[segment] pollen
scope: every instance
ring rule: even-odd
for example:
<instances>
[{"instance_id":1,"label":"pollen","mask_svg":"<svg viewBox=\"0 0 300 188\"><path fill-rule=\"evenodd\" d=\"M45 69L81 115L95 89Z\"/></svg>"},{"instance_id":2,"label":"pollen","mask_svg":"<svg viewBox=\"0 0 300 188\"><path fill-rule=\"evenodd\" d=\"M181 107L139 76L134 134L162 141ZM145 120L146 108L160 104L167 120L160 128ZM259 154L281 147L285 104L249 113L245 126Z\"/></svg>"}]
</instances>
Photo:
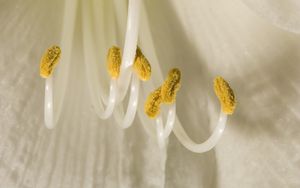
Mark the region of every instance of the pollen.
<instances>
[{"instance_id":1,"label":"pollen","mask_svg":"<svg viewBox=\"0 0 300 188\"><path fill-rule=\"evenodd\" d=\"M121 51L119 47L113 46L108 50L107 59L107 68L108 72L111 77L111 78L116 79L119 77L121 64Z\"/></svg>"},{"instance_id":2,"label":"pollen","mask_svg":"<svg viewBox=\"0 0 300 188\"><path fill-rule=\"evenodd\" d=\"M144 108L146 115L151 118L155 118L160 112L160 105L162 101L161 94L161 87L160 87L156 89L156 90L149 94L149 95L146 100Z\"/></svg>"},{"instance_id":3,"label":"pollen","mask_svg":"<svg viewBox=\"0 0 300 188\"><path fill-rule=\"evenodd\" d=\"M143 54L140 48L138 47L137 46L136 54L134 62L133 69L136 73L138 76L140 80L145 81L149 80L151 76L151 66L149 62L145 56Z\"/></svg>"},{"instance_id":4,"label":"pollen","mask_svg":"<svg viewBox=\"0 0 300 188\"><path fill-rule=\"evenodd\" d=\"M171 104L175 102L176 98L177 91L180 89L181 83L180 85L181 79L181 73L179 69L175 68L169 71L168 76L164 82L161 88L162 103Z\"/></svg>"},{"instance_id":5,"label":"pollen","mask_svg":"<svg viewBox=\"0 0 300 188\"><path fill-rule=\"evenodd\" d=\"M236 101L235 96L233 91L230 87L229 84L221 77L219 76L214 79L214 90L221 104L221 108L224 114L233 114L234 111L236 106Z\"/></svg>"},{"instance_id":6,"label":"pollen","mask_svg":"<svg viewBox=\"0 0 300 188\"><path fill-rule=\"evenodd\" d=\"M47 78L51 76L53 72L54 69L59 61L61 54L61 50L59 46L54 45L46 50L46 51L42 57L40 63L40 76L44 78Z\"/></svg>"}]
</instances>

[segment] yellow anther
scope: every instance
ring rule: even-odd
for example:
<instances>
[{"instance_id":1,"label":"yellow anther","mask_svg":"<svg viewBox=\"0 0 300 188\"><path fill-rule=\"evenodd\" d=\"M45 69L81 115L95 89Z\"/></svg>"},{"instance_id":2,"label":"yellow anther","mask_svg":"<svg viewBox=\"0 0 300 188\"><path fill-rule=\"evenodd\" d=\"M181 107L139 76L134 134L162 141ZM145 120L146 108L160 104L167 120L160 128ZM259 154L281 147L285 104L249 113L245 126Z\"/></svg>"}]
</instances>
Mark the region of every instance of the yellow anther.
<instances>
[{"instance_id":1,"label":"yellow anther","mask_svg":"<svg viewBox=\"0 0 300 188\"><path fill-rule=\"evenodd\" d=\"M155 118L160 112L160 105L162 100L161 97L161 87L160 87L156 89L156 90L149 94L149 95L146 100L144 108L146 114L151 118Z\"/></svg>"},{"instance_id":2,"label":"yellow anther","mask_svg":"<svg viewBox=\"0 0 300 188\"><path fill-rule=\"evenodd\" d=\"M55 67L59 61L61 54L61 50L59 46L55 46L55 45L46 50L46 51L42 57L40 63L40 76L44 78L48 78L52 73Z\"/></svg>"},{"instance_id":3,"label":"yellow anther","mask_svg":"<svg viewBox=\"0 0 300 188\"><path fill-rule=\"evenodd\" d=\"M143 54L140 48L138 47L137 47L135 59L133 67L140 80L146 81L150 79L151 75L151 66L147 59Z\"/></svg>"},{"instance_id":4,"label":"yellow anther","mask_svg":"<svg viewBox=\"0 0 300 188\"><path fill-rule=\"evenodd\" d=\"M167 79L164 82L161 89L162 102L168 104L174 103L176 99L176 94L180 87L181 75L181 73L179 69L175 68L169 71Z\"/></svg>"},{"instance_id":5,"label":"yellow anther","mask_svg":"<svg viewBox=\"0 0 300 188\"><path fill-rule=\"evenodd\" d=\"M107 55L107 66L108 72L113 79L115 79L119 77L121 64L121 55L120 48L114 46L110 48Z\"/></svg>"},{"instance_id":6,"label":"yellow anther","mask_svg":"<svg viewBox=\"0 0 300 188\"><path fill-rule=\"evenodd\" d=\"M230 87L229 84L221 77L219 76L214 79L214 90L221 104L221 106L223 113L228 114L233 114L234 110L236 106L236 102L235 97L233 91Z\"/></svg>"}]
</instances>

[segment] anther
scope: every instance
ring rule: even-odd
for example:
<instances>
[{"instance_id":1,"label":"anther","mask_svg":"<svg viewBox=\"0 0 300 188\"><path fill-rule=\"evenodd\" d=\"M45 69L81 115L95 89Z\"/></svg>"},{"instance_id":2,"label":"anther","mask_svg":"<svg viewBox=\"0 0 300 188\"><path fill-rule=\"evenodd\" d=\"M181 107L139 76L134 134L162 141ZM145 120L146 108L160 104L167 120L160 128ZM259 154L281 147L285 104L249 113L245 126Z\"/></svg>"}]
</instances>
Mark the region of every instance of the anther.
<instances>
[{"instance_id":1,"label":"anther","mask_svg":"<svg viewBox=\"0 0 300 188\"><path fill-rule=\"evenodd\" d=\"M219 76L214 79L214 90L221 104L221 106L223 113L228 114L233 114L234 111L236 106L236 101L235 96L233 91L230 87L229 84L221 77Z\"/></svg>"},{"instance_id":2,"label":"anther","mask_svg":"<svg viewBox=\"0 0 300 188\"><path fill-rule=\"evenodd\" d=\"M133 67L134 70L138 76L140 80L145 81L149 80L151 76L151 66L149 62L145 56L143 54L140 48L138 47L137 46L136 53L136 54Z\"/></svg>"},{"instance_id":3,"label":"anther","mask_svg":"<svg viewBox=\"0 0 300 188\"><path fill-rule=\"evenodd\" d=\"M146 100L144 108L146 114L151 118L155 118L160 112L160 105L162 101L161 94L161 87L160 87L156 89L156 90L149 94L149 95Z\"/></svg>"},{"instance_id":4,"label":"anther","mask_svg":"<svg viewBox=\"0 0 300 188\"><path fill-rule=\"evenodd\" d=\"M121 64L121 55L120 48L114 46L110 48L107 55L107 68L109 75L110 73L111 78L115 79L119 77Z\"/></svg>"},{"instance_id":5,"label":"anther","mask_svg":"<svg viewBox=\"0 0 300 188\"><path fill-rule=\"evenodd\" d=\"M168 76L164 82L161 88L162 103L171 104L175 102L176 98L177 91L180 89L181 73L179 69L175 68L174 68L169 71Z\"/></svg>"},{"instance_id":6,"label":"anther","mask_svg":"<svg viewBox=\"0 0 300 188\"><path fill-rule=\"evenodd\" d=\"M61 50L59 46L54 45L46 50L46 51L42 57L40 63L40 76L44 78L47 78L52 75L53 71L55 67L59 61L61 54Z\"/></svg>"}]
</instances>

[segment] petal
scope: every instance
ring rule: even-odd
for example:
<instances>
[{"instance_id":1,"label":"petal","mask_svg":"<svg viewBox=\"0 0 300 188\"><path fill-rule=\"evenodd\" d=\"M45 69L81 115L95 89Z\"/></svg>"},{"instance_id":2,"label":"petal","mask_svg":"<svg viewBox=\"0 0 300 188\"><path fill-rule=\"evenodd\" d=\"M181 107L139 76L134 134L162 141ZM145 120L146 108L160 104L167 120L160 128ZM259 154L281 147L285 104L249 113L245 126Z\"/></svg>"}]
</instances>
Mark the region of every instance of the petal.
<instances>
[{"instance_id":1,"label":"petal","mask_svg":"<svg viewBox=\"0 0 300 188\"><path fill-rule=\"evenodd\" d=\"M259 15L268 20L275 25L283 29L287 30L291 32L300 33L300 2L297 0L287 0L283 1L279 0L242 0L249 8Z\"/></svg>"}]
</instances>

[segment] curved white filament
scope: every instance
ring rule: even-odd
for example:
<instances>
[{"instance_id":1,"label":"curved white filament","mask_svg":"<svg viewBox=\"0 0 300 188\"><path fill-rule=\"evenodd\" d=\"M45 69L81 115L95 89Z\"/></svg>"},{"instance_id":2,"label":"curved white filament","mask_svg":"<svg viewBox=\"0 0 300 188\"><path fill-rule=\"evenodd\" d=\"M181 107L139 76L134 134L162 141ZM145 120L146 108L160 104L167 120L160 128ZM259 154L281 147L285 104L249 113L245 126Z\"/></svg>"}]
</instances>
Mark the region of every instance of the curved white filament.
<instances>
[{"instance_id":1,"label":"curved white filament","mask_svg":"<svg viewBox=\"0 0 300 188\"><path fill-rule=\"evenodd\" d=\"M172 131L173 129L176 117L176 104L174 104L176 103L172 104L170 108L169 108L167 121L165 126L164 133L164 137L165 139L168 138L168 137Z\"/></svg>"},{"instance_id":2,"label":"curved white filament","mask_svg":"<svg viewBox=\"0 0 300 188\"><path fill-rule=\"evenodd\" d=\"M166 141L168 138L173 129L176 117L176 103L172 104L168 111L168 115L167 120L165 127L163 127L163 122L162 117L160 114L156 120L156 128L158 143L160 148L164 148L166 144Z\"/></svg>"},{"instance_id":3,"label":"curved white filament","mask_svg":"<svg viewBox=\"0 0 300 188\"><path fill-rule=\"evenodd\" d=\"M161 116L159 116L156 120L156 129L158 144L161 149L165 148L166 143L166 139L164 137L164 131L163 124Z\"/></svg>"},{"instance_id":4,"label":"curved white filament","mask_svg":"<svg viewBox=\"0 0 300 188\"><path fill-rule=\"evenodd\" d=\"M110 91L109 96L108 103L106 107L106 108L103 113L97 113L98 115L101 119L105 119L109 118L112 114L113 113L116 102L117 94L117 81L115 79L111 79L110 87Z\"/></svg>"},{"instance_id":5,"label":"curved white filament","mask_svg":"<svg viewBox=\"0 0 300 188\"><path fill-rule=\"evenodd\" d=\"M176 136L181 143L188 149L193 152L200 153L202 153L208 151L214 147L215 147L222 135L224 131L226 124L227 119L227 115L225 114L221 111L220 114L217 127L214 130L211 136L204 142L200 144L198 144L191 140L191 139L187 134L183 128L180 124L181 123L177 123L174 127L173 131Z\"/></svg>"},{"instance_id":6,"label":"curved white filament","mask_svg":"<svg viewBox=\"0 0 300 188\"><path fill-rule=\"evenodd\" d=\"M128 14L127 21L127 25L125 41L123 52L122 65L122 69L130 68L132 64L135 56L135 52L137 47L138 34L139 22L140 8L141 0L129 0Z\"/></svg>"},{"instance_id":7,"label":"curved white filament","mask_svg":"<svg viewBox=\"0 0 300 188\"><path fill-rule=\"evenodd\" d=\"M122 122L120 122L120 126L125 129L131 126L135 116L137 109L139 94L139 86L140 82L138 78L135 74L132 74L131 88L130 92L130 96L129 101L126 112L124 117Z\"/></svg>"},{"instance_id":8,"label":"curved white filament","mask_svg":"<svg viewBox=\"0 0 300 188\"><path fill-rule=\"evenodd\" d=\"M44 116L45 126L50 129L54 128L53 108L53 79L51 75L50 77L46 79L45 84L45 91L44 108Z\"/></svg>"},{"instance_id":9,"label":"curved white filament","mask_svg":"<svg viewBox=\"0 0 300 188\"><path fill-rule=\"evenodd\" d=\"M61 43L61 48L63 52L60 68L56 71L60 72L59 76L61 81L60 85L61 91L60 97L57 103L57 106L55 115L54 117L53 96L53 75L46 79L45 83L45 87L44 116L45 126L50 129L54 128L58 120L62 110L63 100L65 96L65 90L67 83L69 65L71 57L71 53L73 41L75 21L78 1L76 0L67 0L65 3L65 7L64 14L62 34Z\"/></svg>"},{"instance_id":10,"label":"curved white filament","mask_svg":"<svg viewBox=\"0 0 300 188\"><path fill-rule=\"evenodd\" d=\"M121 70L118 87L119 89L119 100L121 101L124 99L128 89L130 80L131 72L132 71L128 69L133 65L133 63L137 46L138 36L139 21L140 13L140 8L141 0L129 0L127 23L125 42L124 44L122 61Z\"/></svg>"}]
</instances>

